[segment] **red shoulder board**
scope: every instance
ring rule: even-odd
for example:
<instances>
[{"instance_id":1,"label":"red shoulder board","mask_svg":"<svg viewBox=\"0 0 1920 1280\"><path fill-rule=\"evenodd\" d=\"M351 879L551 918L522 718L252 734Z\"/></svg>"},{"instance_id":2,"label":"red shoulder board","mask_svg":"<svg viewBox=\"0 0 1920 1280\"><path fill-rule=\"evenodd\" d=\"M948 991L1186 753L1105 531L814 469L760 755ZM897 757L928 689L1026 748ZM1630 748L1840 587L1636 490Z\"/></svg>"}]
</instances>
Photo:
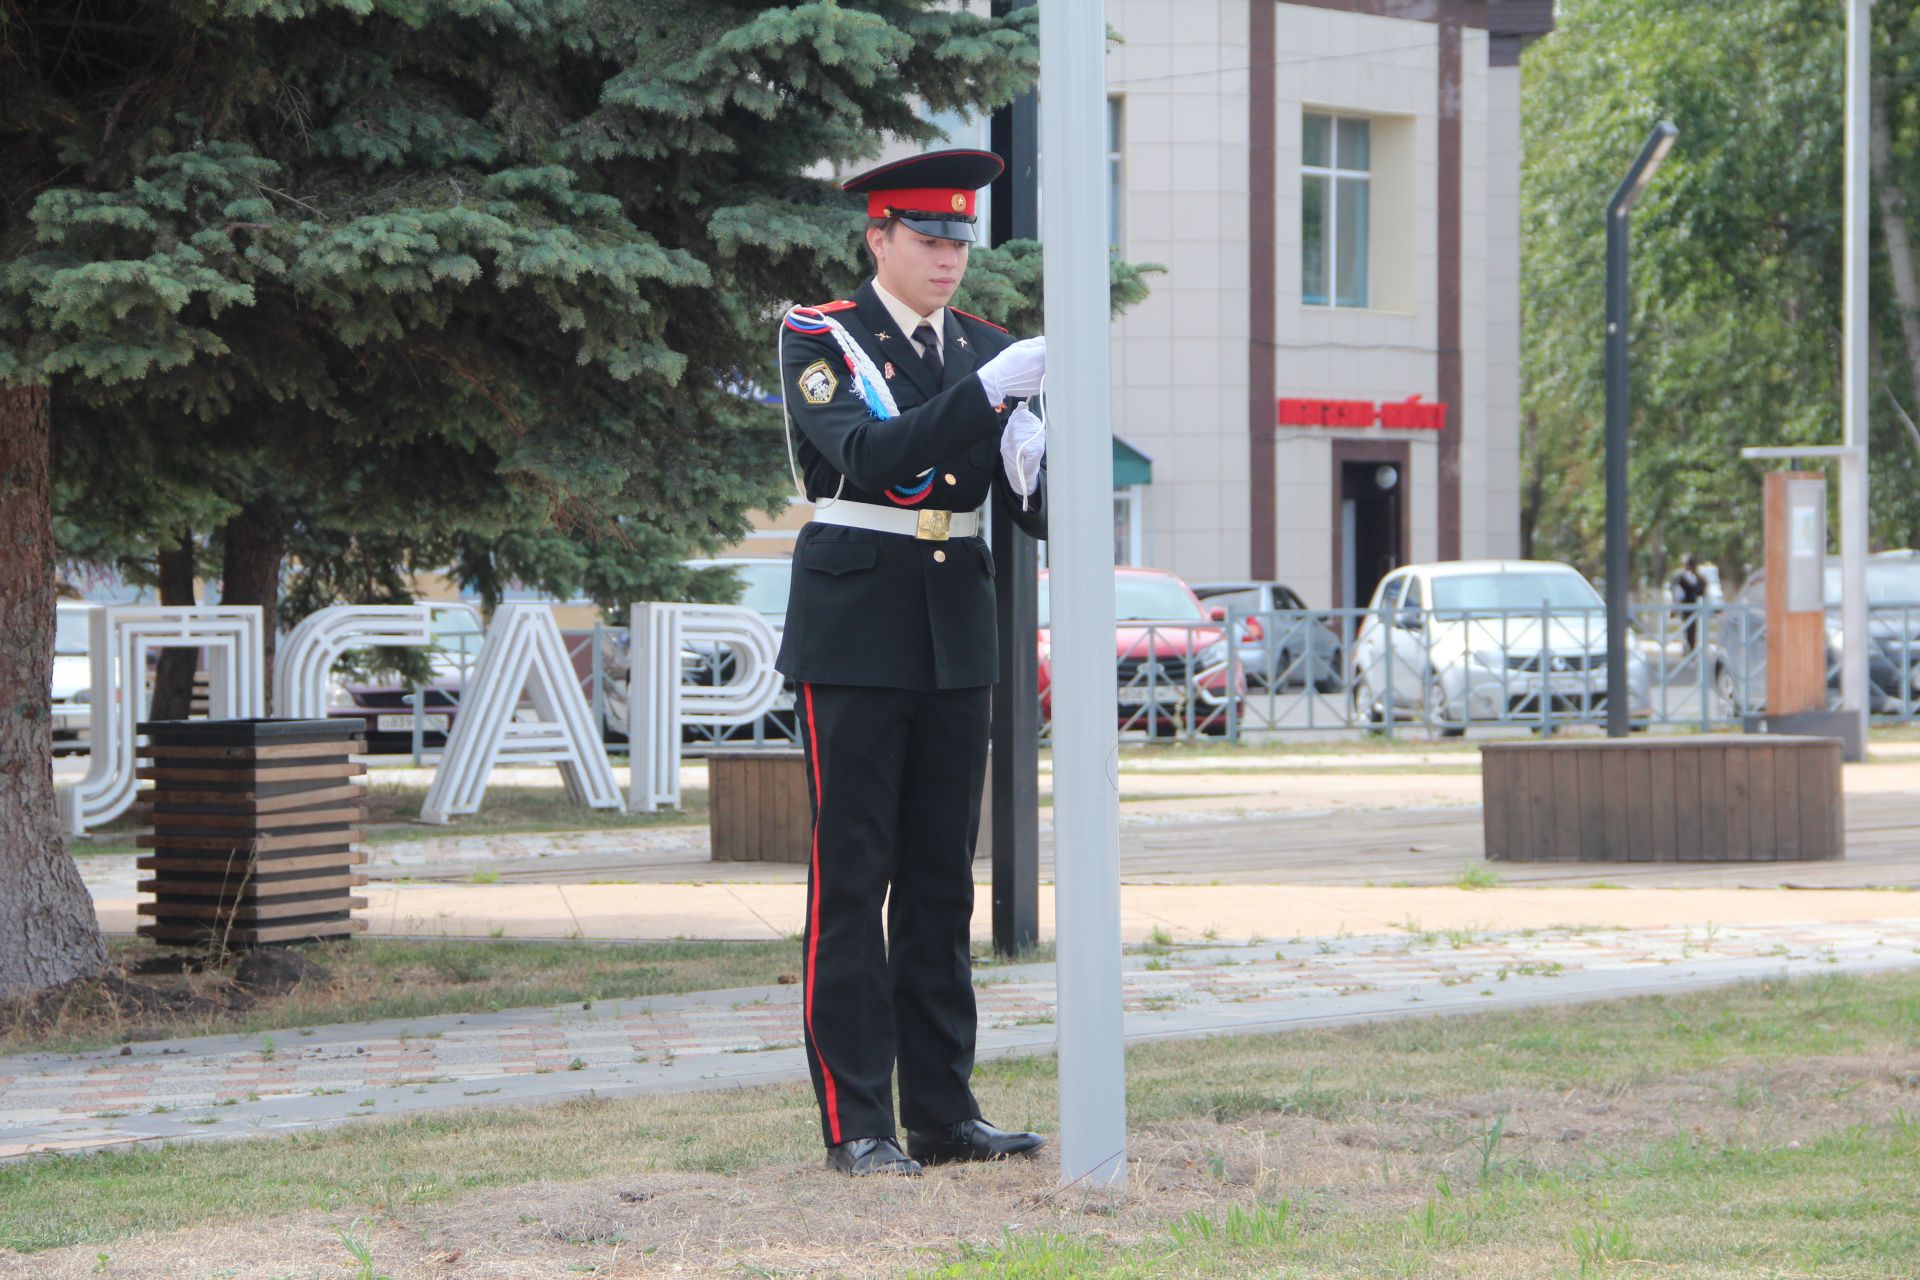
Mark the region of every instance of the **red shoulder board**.
<instances>
[{"instance_id":1,"label":"red shoulder board","mask_svg":"<svg viewBox=\"0 0 1920 1280\"><path fill-rule=\"evenodd\" d=\"M830 313L850 309L856 306L855 302L848 300L837 300L817 305L810 309L823 313Z\"/></svg>"},{"instance_id":2,"label":"red shoulder board","mask_svg":"<svg viewBox=\"0 0 1920 1280\"><path fill-rule=\"evenodd\" d=\"M1005 327L959 309L948 308L957 314L986 325L1003 333L1010 333Z\"/></svg>"}]
</instances>

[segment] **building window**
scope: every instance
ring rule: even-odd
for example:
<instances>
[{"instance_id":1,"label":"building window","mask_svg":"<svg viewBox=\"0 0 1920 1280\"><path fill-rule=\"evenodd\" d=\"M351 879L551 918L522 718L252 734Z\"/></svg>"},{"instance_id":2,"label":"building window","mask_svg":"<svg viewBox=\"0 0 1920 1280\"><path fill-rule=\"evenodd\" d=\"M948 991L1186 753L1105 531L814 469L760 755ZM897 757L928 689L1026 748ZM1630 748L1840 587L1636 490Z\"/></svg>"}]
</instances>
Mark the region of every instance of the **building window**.
<instances>
[{"instance_id":1,"label":"building window","mask_svg":"<svg viewBox=\"0 0 1920 1280\"><path fill-rule=\"evenodd\" d=\"M1142 566L1145 562L1143 556L1144 532L1144 486L1135 484L1116 487L1114 491L1114 563L1123 566Z\"/></svg>"},{"instance_id":2,"label":"building window","mask_svg":"<svg viewBox=\"0 0 1920 1280\"><path fill-rule=\"evenodd\" d=\"M1302 297L1305 304L1341 307L1370 306L1369 256L1371 175L1371 123L1368 119L1309 112L1303 114L1302 209Z\"/></svg>"},{"instance_id":3,"label":"building window","mask_svg":"<svg viewBox=\"0 0 1920 1280\"><path fill-rule=\"evenodd\" d=\"M1123 98L1116 96L1107 99L1108 234L1110 248L1117 250L1123 248L1124 164L1123 141Z\"/></svg>"}]
</instances>

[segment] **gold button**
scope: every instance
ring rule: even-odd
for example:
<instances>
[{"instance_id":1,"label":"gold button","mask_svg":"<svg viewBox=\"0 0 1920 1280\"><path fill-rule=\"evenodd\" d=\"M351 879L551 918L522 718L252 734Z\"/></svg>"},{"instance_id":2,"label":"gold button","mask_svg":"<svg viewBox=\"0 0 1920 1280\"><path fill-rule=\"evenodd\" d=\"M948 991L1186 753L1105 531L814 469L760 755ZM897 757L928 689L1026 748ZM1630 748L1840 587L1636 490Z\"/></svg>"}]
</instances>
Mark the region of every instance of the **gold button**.
<instances>
[{"instance_id":1,"label":"gold button","mask_svg":"<svg viewBox=\"0 0 1920 1280\"><path fill-rule=\"evenodd\" d=\"M957 484L957 477L952 473L946 473L944 476L945 483L951 486Z\"/></svg>"},{"instance_id":2,"label":"gold button","mask_svg":"<svg viewBox=\"0 0 1920 1280\"><path fill-rule=\"evenodd\" d=\"M935 562L942 563L945 561L946 557L944 550L935 550L933 553L933 558Z\"/></svg>"}]
</instances>

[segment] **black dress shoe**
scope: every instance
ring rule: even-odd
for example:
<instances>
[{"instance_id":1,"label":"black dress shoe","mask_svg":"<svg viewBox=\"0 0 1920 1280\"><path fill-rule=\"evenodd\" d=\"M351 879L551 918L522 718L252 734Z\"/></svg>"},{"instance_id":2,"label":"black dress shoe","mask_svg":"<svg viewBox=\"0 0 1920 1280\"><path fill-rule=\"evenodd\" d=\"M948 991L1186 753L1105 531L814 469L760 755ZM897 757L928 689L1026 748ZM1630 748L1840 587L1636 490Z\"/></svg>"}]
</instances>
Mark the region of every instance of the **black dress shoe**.
<instances>
[{"instance_id":1,"label":"black dress shoe","mask_svg":"<svg viewBox=\"0 0 1920 1280\"><path fill-rule=\"evenodd\" d=\"M826 1167L856 1177L878 1174L889 1174L899 1176L920 1176L923 1171L921 1164L905 1156L894 1137L853 1139L827 1148Z\"/></svg>"},{"instance_id":2,"label":"black dress shoe","mask_svg":"<svg viewBox=\"0 0 1920 1280\"><path fill-rule=\"evenodd\" d=\"M908 1134L908 1150L913 1159L928 1165L964 1161L990 1161L1032 1154L1045 1144L1046 1138L1038 1133L1002 1131L979 1119L968 1119L942 1128L930 1130L910 1130Z\"/></svg>"}]
</instances>

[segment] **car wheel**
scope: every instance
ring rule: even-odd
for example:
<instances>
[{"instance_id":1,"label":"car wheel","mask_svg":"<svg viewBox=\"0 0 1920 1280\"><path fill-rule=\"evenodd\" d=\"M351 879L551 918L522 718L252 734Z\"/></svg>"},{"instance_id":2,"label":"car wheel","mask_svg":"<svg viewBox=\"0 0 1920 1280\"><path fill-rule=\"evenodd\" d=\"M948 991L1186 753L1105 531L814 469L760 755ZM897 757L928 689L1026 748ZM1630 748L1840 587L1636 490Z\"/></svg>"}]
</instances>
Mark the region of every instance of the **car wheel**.
<instances>
[{"instance_id":1,"label":"car wheel","mask_svg":"<svg viewBox=\"0 0 1920 1280\"><path fill-rule=\"evenodd\" d=\"M1713 677L1713 693L1716 703L1715 712L1730 718L1739 718L1744 712L1737 682L1730 668L1723 664L1716 664Z\"/></svg>"},{"instance_id":2,"label":"car wheel","mask_svg":"<svg viewBox=\"0 0 1920 1280\"><path fill-rule=\"evenodd\" d=\"M1465 722L1457 723L1448 706L1444 690L1437 680L1428 684L1426 694L1426 716L1428 727L1442 737L1459 737L1465 734Z\"/></svg>"},{"instance_id":3,"label":"car wheel","mask_svg":"<svg viewBox=\"0 0 1920 1280\"><path fill-rule=\"evenodd\" d=\"M1364 677L1358 677L1350 690L1350 719L1353 723L1377 731L1385 726L1388 718L1386 708L1374 693Z\"/></svg>"}]
</instances>

